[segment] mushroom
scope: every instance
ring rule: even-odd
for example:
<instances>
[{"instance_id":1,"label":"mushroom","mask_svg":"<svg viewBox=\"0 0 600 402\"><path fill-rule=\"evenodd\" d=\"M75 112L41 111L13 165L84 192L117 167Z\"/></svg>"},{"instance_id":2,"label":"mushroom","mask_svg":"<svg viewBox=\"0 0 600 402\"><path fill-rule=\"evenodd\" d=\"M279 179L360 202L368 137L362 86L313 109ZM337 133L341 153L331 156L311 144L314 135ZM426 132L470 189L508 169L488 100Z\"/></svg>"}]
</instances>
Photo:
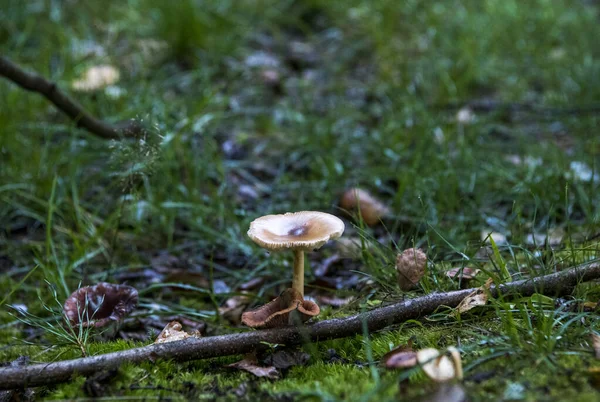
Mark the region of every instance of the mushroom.
<instances>
[{"instance_id":1,"label":"mushroom","mask_svg":"<svg viewBox=\"0 0 600 402\"><path fill-rule=\"evenodd\" d=\"M134 288L130 286L101 282L93 286L88 286L80 288L71 294L64 303L63 310L64 314L69 321L71 325L81 325L84 327L102 327L107 325L113 321L120 321L132 311L138 305L138 291Z\"/></svg>"},{"instance_id":2,"label":"mushroom","mask_svg":"<svg viewBox=\"0 0 600 402\"><path fill-rule=\"evenodd\" d=\"M290 249L294 251L294 266L292 286L302 297L304 293L304 252L318 249L331 239L335 239L341 236L345 228L344 223L339 218L327 213L312 211L302 211L300 212L272 215L268 215L258 218L251 223L247 234L255 243L266 249L274 251Z\"/></svg>"},{"instance_id":3,"label":"mushroom","mask_svg":"<svg viewBox=\"0 0 600 402\"><path fill-rule=\"evenodd\" d=\"M319 306L315 303L308 300L304 300L303 296L296 289L290 288L285 290L276 298L270 302L252 311L246 312L242 314L242 322L246 325L253 328L275 328L294 324L294 320L298 317L302 323L319 314L320 310Z\"/></svg>"},{"instance_id":4,"label":"mushroom","mask_svg":"<svg viewBox=\"0 0 600 402\"><path fill-rule=\"evenodd\" d=\"M411 248L403 251L397 255L396 262L396 269L398 273L398 282L402 290L407 291L415 287L424 274L426 269L427 262L427 258L424 252L416 248Z\"/></svg>"},{"instance_id":5,"label":"mushroom","mask_svg":"<svg viewBox=\"0 0 600 402\"><path fill-rule=\"evenodd\" d=\"M389 208L375 197L365 190L358 188L352 188L346 191L345 191L340 200L340 207L347 211L351 211L357 208L359 214L368 226L372 226L378 224L384 216L389 214L390 212Z\"/></svg>"}]
</instances>

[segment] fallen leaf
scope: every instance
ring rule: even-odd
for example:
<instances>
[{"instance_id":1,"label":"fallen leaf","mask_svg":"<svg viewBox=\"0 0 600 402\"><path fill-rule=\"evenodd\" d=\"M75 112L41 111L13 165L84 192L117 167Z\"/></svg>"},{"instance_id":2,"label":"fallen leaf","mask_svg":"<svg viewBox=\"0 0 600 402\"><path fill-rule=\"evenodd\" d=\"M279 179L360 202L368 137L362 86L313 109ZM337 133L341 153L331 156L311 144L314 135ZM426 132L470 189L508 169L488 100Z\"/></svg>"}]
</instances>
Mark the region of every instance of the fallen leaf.
<instances>
[{"instance_id":1,"label":"fallen leaf","mask_svg":"<svg viewBox=\"0 0 600 402\"><path fill-rule=\"evenodd\" d=\"M132 311L137 306L138 300L138 291L134 288L130 286L113 284L102 282L96 285L83 287L72 293L65 302L63 308L63 313L72 325L78 325L100 327L107 325L112 321L120 321Z\"/></svg>"},{"instance_id":2,"label":"fallen leaf","mask_svg":"<svg viewBox=\"0 0 600 402\"><path fill-rule=\"evenodd\" d=\"M439 382L444 382L453 379L462 379L462 362L460 356L460 354L456 348L448 348L448 352L451 356L448 356L433 348L427 348L417 352L417 359L423 370L432 380Z\"/></svg>"},{"instance_id":3,"label":"fallen leaf","mask_svg":"<svg viewBox=\"0 0 600 402\"><path fill-rule=\"evenodd\" d=\"M168 323L158 336L154 343L157 344L178 341L191 337L200 337L200 332L196 331L190 334L182 330L182 325L177 321L172 321Z\"/></svg>"},{"instance_id":4,"label":"fallen leaf","mask_svg":"<svg viewBox=\"0 0 600 402\"><path fill-rule=\"evenodd\" d=\"M452 314L452 315L463 313L472 309L477 306L484 305L488 302L488 291L493 281L492 278L488 278L488 279L484 285L472 292L461 301Z\"/></svg>"},{"instance_id":5,"label":"fallen leaf","mask_svg":"<svg viewBox=\"0 0 600 402\"><path fill-rule=\"evenodd\" d=\"M380 222L382 217L389 213L389 209L379 200L368 192L358 188L352 188L343 193L340 203L340 207L349 212L358 209L359 214L367 225L372 226Z\"/></svg>"},{"instance_id":6,"label":"fallen leaf","mask_svg":"<svg viewBox=\"0 0 600 402\"><path fill-rule=\"evenodd\" d=\"M427 257L420 249L410 248L397 255L396 262L396 269L398 273L398 281L401 289L406 291L414 288L421 278L424 275L427 263Z\"/></svg>"},{"instance_id":7,"label":"fallen leaf","mask_svg":"<svg viewBox=\"0 0 600 402\"><path fill-rule=\"evenodd\" d=\"M255 356L251 354L246 356L243 360L227 365L227 367L243 370L249 372L254 375L258 377L264 377L272 379L279 379L279 372L275 367L271 366L264 367L258 366L258 362Z\"/></svg>"},{"instance_id":8,"label":"fallen leaf","mask_svg":"<svg viewBox=\"0 0 600 402\"><path fill-rule=\"evenodd\" d=\"M73 81L72 88L79 91L92 91L104 88L108 86L112 85L118 81L120 76L119 70L113 66L109 65L101 65L97 66L92 66L86 70L81 78Z\"/></svg>"}]
</instances>

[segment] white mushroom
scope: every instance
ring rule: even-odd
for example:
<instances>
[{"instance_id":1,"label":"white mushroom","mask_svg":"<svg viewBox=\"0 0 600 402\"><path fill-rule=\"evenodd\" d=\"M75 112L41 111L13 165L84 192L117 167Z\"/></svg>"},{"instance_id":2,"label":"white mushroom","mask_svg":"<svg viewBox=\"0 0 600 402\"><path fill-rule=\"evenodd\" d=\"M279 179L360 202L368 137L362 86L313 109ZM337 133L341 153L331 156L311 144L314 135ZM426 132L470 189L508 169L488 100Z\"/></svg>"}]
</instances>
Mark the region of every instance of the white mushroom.
<instances>
[{"instance_id":1,"label":"white mushroom","mask_svg":"<svg viewBox=\"0 0 600 402\"><path fill-rule=\"evenodd\" d=\"M247 235L256 243L267 250L284 250L289 249L294 251L294 270L292 287L304 296L304 252L318 249L324 245L327 241L340 237L345 229L344 223L339 218L327 213L312 211L299 212L264 216L252 221Z\"/></svg>"}]
</instances>

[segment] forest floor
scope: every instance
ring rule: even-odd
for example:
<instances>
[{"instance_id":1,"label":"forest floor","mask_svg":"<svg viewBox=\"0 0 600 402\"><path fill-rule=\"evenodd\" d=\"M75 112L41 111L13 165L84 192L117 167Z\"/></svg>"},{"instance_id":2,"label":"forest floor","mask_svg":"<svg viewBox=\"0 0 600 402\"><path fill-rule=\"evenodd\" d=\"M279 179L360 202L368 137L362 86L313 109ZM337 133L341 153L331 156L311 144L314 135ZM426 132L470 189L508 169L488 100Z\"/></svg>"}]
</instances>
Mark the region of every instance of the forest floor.
<instances>
[{"instance_id":1,"label":"forest floor","mask_svg":"<svg viewBox=\"0 0 600 402\"><path fill-rule=\"evenodd\" d=\"M5 57L55 82L93 114L111 122L135 119L148 128L141 138L102 139L79 128L44 98L0 79L0 361L4 365L26 355L31 363L61 360L151 344L168 321L176 319L205 336L251 331L239 323L241 311L269 301L291 284L292 253L267 253L246 236L250 222L261 215L306 210L327 211L345 220L345 240L307 254L306 294L322 306L316 321L345 316L420 295L459 289L462 285L446 276L447 269L468 267L482 270L469 286L481 286L490 275L498 282L536 277L600 259L600 157L600 9L597 2L575 0L311 1L291 0L193 1L131 0L126 2L7 0L0 9L0 46ZM600 362L593 350L592 335L600 331L597 305L600 285L582 282L570 296L536 295L510 301L497 299L457 317L448 309L373 333L304 345L302 358L280 371L276 380L225 367L243 357L235 356L183 363L167 361L122 366L119 370L33 390L38 398L74 400L78 398L192 400L464 400L600 400ZM79 287L104 281L136 287L140 305L119 324L104 331L86 331L84 338L74 339L63 326L62 303ZM462 357L465 379L440 386L418 369L386 369L381 358L393 348L411 343L414 349L458 347ZM385 204L390 212L371 227L339 207L342 193L352 187L364 188ZM427 272L414 290L401 291L394 266L397 253L409 247L420 247L428 256ZM80 83L87 69L106 64L118 70L118 79L107 87L86 90ZM357 248L338 247L350 239Z\"/></svg>"}]
</instances>

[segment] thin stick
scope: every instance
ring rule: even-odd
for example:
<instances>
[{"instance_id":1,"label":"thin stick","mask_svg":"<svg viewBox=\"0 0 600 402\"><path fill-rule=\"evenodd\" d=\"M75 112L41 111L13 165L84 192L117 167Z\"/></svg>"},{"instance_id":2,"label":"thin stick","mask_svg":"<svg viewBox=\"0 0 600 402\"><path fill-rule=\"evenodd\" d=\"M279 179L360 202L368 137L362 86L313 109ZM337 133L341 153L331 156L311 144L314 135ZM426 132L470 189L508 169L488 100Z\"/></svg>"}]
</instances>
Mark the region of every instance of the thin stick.
<instances>
[{"instance_id":1,"label":"thin stick","mask_svg":"<svg viewBox=\"0 0 600 402\"><path fill-rule=\"evenodd\" d=\"M107 123L95 118L91 114L84 110L82 106L59 89L56 83L50 82L40 75L26 71L16 64L4 57L0 55L0 76L4 76L26 90L39 93L45 97L59 109L75 121L77 126L83 128L100 137L110 139L133 135L139 133L142 129L140 125L133 121L120 125L114 125Z\"/></svg>"},{"instance_id":2,"label":"thin stick","mask_svg":"<svg viewBox=\"0 0 600 402\"><path fill-rule=\"evenodd\" d=\"M152 345L85 358L13 368L0 368L0 389L10 389L53 384L68 381L74 375L89 375L98 371L115 369L124 363L137 363L162 359L172 359L178 361L186 361L241 354L257 350L264 343L274 344L297 345L307 341L320 341L351 336L362 332L364 321L370 332L380 330L390 325L401 323L409 319L415 319L434 312L441 306L456 307L474 288L444 293L435 293L397 303L345 318L326 320L308 326L251 331L243 333L202 338L190 338L180 341ZM600 278L600 262L585 266L580 266L556 273L532 279L517 281L490 288L494 298L501 294L507 297L517 297L529 296L537 292L547 295L558 296L570 293L575 285L582 282Z\"/></svg>"}]
</instances>

